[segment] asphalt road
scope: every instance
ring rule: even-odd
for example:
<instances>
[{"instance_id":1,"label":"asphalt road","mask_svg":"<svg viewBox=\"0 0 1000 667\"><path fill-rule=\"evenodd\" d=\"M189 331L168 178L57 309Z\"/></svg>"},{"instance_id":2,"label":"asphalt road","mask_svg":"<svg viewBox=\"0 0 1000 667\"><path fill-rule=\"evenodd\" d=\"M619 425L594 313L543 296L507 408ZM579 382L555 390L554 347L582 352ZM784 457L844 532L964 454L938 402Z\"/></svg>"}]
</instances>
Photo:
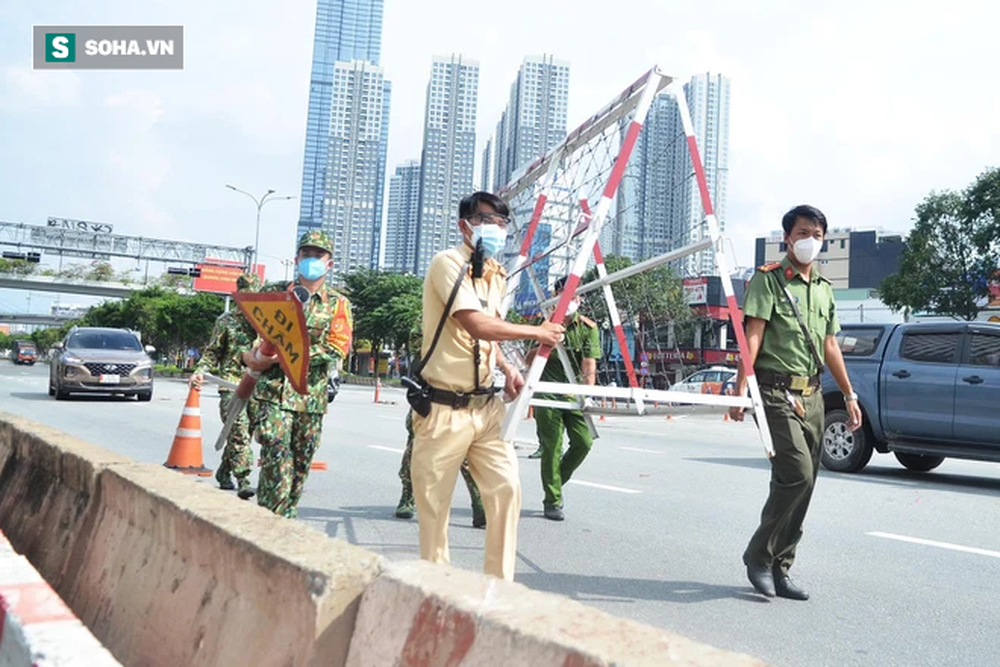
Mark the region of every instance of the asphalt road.
<instances>
[{"instance_id":1,"label":"asphalt road","mask_svg":"<svg viewBox=\"0 0 1000 667\"><path fill-rule=\"evenodd\" d=\"M720 416L690 415L668 421L662 416L641 418L614 416L599 424L602 436L566 493L566 522L556 524L542 518L538 462L525 458L534 448L533 422L522 424L518 438L524 498L516 580L530 587L565 595L612 613L673 631L716 646L749 653L777 665L997 665L1000 661L1000 533L997 529L1000 468L988 463L948 461L931 474L908 473L890 456L877 455L863 473L843 476L822 471L793 576L814 595L809 602L763 599L745 581L740 555L755 525L768 488L768 466L748 424L724 423ZM311 474L300 509L300 519L317 529L395 559L417 558L417 523L392 517L400 489L396 474L404 442L402 393L388 388L382 395L395 405L373 404L372 389L345 386L327 416L323 444L316 458L327 462L330 470ZM42 422L139 460L159 464L166 459L187 391L178 381L158 380L152 403L90 397L58 403L46 395L47 367L26 368L0 361L0 410ZM456 489L451 532L453 564L478 571L482 562L483 532L472 528L468 497L460 481ZM210 440L220 427L214 390L206 390L202 403L206 466L214 468L219 460Z\"/></svg>"}]
</instances>

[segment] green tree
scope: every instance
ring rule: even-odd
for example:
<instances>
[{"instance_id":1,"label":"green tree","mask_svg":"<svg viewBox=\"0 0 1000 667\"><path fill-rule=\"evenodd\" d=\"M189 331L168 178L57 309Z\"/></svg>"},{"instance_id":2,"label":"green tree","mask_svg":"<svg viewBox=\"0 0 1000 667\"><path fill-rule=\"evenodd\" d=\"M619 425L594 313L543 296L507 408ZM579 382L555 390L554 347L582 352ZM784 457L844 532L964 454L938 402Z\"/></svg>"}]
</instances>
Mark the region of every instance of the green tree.
<instances>
[{"instance_id":1,"label":"green tree","mask_svg":"<svg viewBox=\"0 0 1000 667\"><path fill-rule=\"evenodd\" d=\"M175 292L158 287L151 287L134 293L124 301L107 301L91 309L78 323L82 326L97 326L132 329L140 332L144 342L157 348L158 352L168 357L180 354L191 348L201 348L208 342L214 322L223 310L223 301L219 296L212 294L181 295Z\"/></svg>"},{"instance_id":2,"label":"green tree","mask_svg":"<svg viewBox=\"0 0 1000 667\"><path fill-rule=\"evenodd\" d=\"M0 258L0 273L10 274L22 276L31 274L36 272L38 264L24 260L16 259L12 260Z\"/></svg>"},{"instance_id":3,"label":"green tree","mask_svg":"<svg viewBox=\"0 0 1000 667\"><path fill-rule=\"evenodd\" d=\"M365 340L370 341L374 354L387 347L397 352L406 347L410 332L419 324L421 315L422 281L414 276L381 270L359 269L344 276L344 291L351 301L354 315L354 333L357 341Z\"/></svg>"},{"instance_id":4,"label":"green tree","mask_svg":"<svg viewBox=\"0 0 1000 667\"><path fill-rule=\"evenodd\" d=\"M898 272L887 277L880 286L881 298L895 312L903 310L925 312L967 320L975 320L989 296L990 287L1000 266L1000 170L994 169L983 173L961 193L950 191L930 193L916 208L915 224L902 253Z\"/></svg>"},{"instance_id":5,"label":"green tree","mask_svg":"<svg viewBox=\"0 0 1000 667\"><path fill-rule=\"evenodd\" d=\"M676 338L682 338L693 323L694 317L684 292L682 281L668 267L660 266L612 283L612 289L622 322L632 324L640 334L638 339L644 347L653 347L666 340L666 332L673 326ZM603 297L603 289L591 293L584 301L582 310L598 322L603 329L611 329L611 321L606 301ZM628 268L633 263L626 257L611 255L605 258L605 265L609 274ZM583 285L596 280L598 275L596 268L591 268L582 278Z\"/></svg>"},{"instance_id":6,"label":"green tree","mask_svg":"<svg viewBox=\"0 0 1000 667\"><path fill-rule=\"evenodd\" d=\"M114 280L115 276L115 271L109 262L94 261L90 266L86 274L86 279L98 282L108 282Z\"/></svg>"}]
</instances>

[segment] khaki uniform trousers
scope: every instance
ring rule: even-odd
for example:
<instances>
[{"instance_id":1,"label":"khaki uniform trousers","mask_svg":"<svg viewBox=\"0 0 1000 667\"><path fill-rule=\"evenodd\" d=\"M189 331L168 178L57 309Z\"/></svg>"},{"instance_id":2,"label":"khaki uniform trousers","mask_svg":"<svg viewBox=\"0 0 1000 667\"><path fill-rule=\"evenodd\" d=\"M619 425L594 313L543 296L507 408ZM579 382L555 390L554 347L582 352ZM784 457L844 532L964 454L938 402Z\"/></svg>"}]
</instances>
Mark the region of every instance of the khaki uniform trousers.
<instances>
[{"instance_id":1,"label":"khaki uniform trousers","mask_svg":"<svg viewBox=\"0 0 1000 667\"><path fill-rule=\"evenodd\" d=\"M422 559L438 563L449 563L448 526L452 498L458 473L464 459L468 459L470 471L480 490L487 521L486 526L484 568L485 574L513 581L516 557L517 526L521 507L521 489L517 459L512 445L502 441L500 435L506 408L500 398L493 398L484 407L459 409L433 403L428 417L413 414L414 440L411 464L411 475L419 525L420 554Z\"/></svg>"}]
</instances>

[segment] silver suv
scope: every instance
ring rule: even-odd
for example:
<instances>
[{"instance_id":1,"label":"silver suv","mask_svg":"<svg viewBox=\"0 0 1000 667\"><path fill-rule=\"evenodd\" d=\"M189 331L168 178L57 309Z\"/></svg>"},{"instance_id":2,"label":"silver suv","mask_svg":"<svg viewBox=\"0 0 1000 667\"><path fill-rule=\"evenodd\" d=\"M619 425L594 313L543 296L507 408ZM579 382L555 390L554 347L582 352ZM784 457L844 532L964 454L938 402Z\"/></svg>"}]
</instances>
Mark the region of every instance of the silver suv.
<instances>
[{"instance_id":1,"label":"silver suv","mask_svg":"<svg viewBox=\"0 0 1000 667\"><path fill-rule=\"evenodd\" d=\"M149 355L156 350L151 346L143 346L137 333L127 329L75 327L69 333L63 342L55 344L50 367L49 395L63 401L72 393L92 393L134 395L140 401L150 401L153 393L153 362Z\"/></svg>"}]
</instances>

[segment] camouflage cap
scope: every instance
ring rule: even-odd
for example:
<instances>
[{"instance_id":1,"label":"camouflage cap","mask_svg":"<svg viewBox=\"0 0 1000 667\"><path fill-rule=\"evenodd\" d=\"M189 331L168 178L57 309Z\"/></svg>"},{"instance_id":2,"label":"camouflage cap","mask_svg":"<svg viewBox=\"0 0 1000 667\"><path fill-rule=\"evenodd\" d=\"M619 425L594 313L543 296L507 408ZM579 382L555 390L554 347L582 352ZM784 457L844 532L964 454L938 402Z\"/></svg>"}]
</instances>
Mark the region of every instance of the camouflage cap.
<instances>
[{"instance_id":1,"label":"camouflage cap","mask_svg":"<svg viewBox=\"0 0 1000 667\"><path fill-rule=\"evenodd\" d=\"M332 254L333 248L333 243L329 236L324 232L320 230L313 230L307 232L300 237L297 246L297 250L306 247L313 247L318 248Z\"/></svg>"},{"instance_id":2,"label":"camouflage cap","mask_svg":"<svg viewBox=\"0 0 1000 667\"><path fill-rule=\"evenodd\" d=\"M242 291L259 291L262 285L262 282L259 276L255 274L243 273L237 278L236 283L237 290Z\"/></svg>"}]
</instances>

